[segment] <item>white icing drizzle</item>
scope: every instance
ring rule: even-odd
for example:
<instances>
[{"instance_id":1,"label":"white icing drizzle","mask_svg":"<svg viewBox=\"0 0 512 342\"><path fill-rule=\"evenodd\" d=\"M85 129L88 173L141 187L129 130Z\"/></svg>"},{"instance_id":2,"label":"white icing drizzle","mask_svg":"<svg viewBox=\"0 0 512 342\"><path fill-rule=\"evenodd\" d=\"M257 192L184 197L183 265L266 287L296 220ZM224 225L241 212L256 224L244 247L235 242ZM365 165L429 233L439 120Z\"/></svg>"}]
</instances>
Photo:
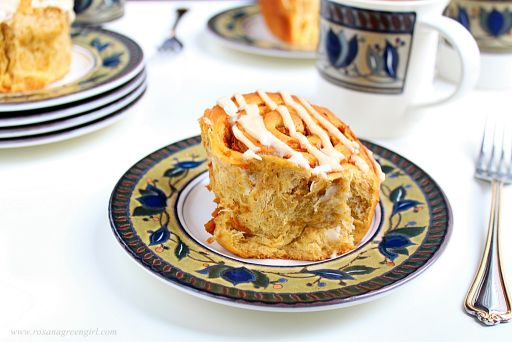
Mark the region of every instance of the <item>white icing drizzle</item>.
<instances>
[{"instance_id":1,"label":"white icing drizzle","mask_svg":"<svg viewBox=\"0 0 512 342\"><path fill-rule=\"evenodd\" d=\"M297 132L290 113L286 106L280 105L277 109L281 115L285 126L288 130L291 137L298 139L301 145L318 160L319 166L326 165L330 167L330 170L341 169L341 166L338 158L324 153L317 148L309 142L308 138L301 133Z\"/></svg>"},{"instance_id":2,"label":"white icing drizzle","mask_svg":"<svg viewBox=\"0 0 512 342\"><path fill-rule=\"evenodd\" d=\"M217 104L222 107L227 114L232 118L236 119L238 111L238 108L234 102L228 97L223 97L217 101Z\"/></svg>"},{"instance_id":3,"label":"white icing drizzle","mask_svg":"<svg viewBox=\"0 0 512 342\"><path fill-rule=\"evenodd\" d=\"M245 107L247 104L243 95L239 94L235 94L234 96L239 106L239 110L245 108Z\"/></svg>"},{"instance_id":4,"label":"white icing drizzle","mask_svg":"<svg viewBox=\"0 0 512 342\"><path fill-rule=\"evenodd\" d=\"M278 107L276 103L264 92L260 90L257 90L257 92L260 97L271 110L275 110Z\"/></svg>"},{"instance_id":5,"label":"white icing drizzle","mask_svg":"<svg viewBox=\"0 0 512 342\"><path fill-rule=\"evenodd\" d=\"M73 21L75 17L74 10L73 12L74 1L72 0L32 0L31 2L31 6L35 8L39 8L52 7L58 8L67 13L70 19L70 21Z\"/></svg>"},{"instance_id":6,"label":"white icing drizzle","mask_svg":"<svg viewBox=\"0 0 512 342\"><path fill-rule=\"evenodd\" d=\"M353 153L357 152L359 148L358 144L350 140L333 124L327 119L314 109L314 107L306 101L299 97L299 100L301 103L315 118L317 120L334 136L340 141Z\"/></svg>"},{"instance_id":7,"label":"white icing drizzle","mask_svg":"<svg viewBox=\"0 0 512 342\"><path fill-rule=\"evenodd\" d=\"M330 165L320 165L313 168L312 173L316 175L321 174L323 174L332 171L332 169Z\"/></svg>"},{"instance_id":8,"label":"white icing drizzle","mask_svg":"<svg viewBox=\"0 0 512 342\"><path fill-rule=\"evenodd\" d=\"M318 125L313 119L304 107L297 103L293 99L289 94L285 92L280 92L281 95L286 105L287 105L295 109L300 118L304 121L307 127L312 133L316 135L321 139L324 153L331 158L334 158L339 167L339 162L346 158L343 154L335 149L330 140L330 138L323 128Z\"/></svg>"},{"instance_id":9,"label":"white icing drizzle","mask_svg":"<svg viewBox=\"0 0 512 342\"><path fill-rule=\"evenodd\" d=\"M259 113L258 106L254 104L248 104L246 107L246 115L241 116L238 121L244 129L247 132L254 138L259 141L262 145L272 147L282 157L286 155L290 156L290 161L307 168L310 168L308 160L299 152L296 151L273 135L265 126L263 119Z\"/></svg>"},{"instance_id":10,"label":"white icing drizzle","mask_svg":"<svg viewBox=\"0 0 512 342\"><path fill-rule=\"evenodd\" d=\"M204 116L203 119L204 123L208 124L206 125L212 126L213 124L212 122L208 117Z\"/></svg>"},{"instance_id":11,"label":"white icing drizzle","mask_svg":"<svg viewBox=\"0 0 512 342\"><path fill-rule=\"evenodd\" d=\"M334 125L317 111L306 101L299 97L299 100L318 121L333 135L339 140L352 152L351 159L363 172L369 172L369 167L365 160L358 156L359 152L360 145L350 140Z\"/></svg>"},{"instance_id":12,"label":"white icing drizzle","mask_svg":"<svg viewBox=\"0 0 512 342\"><path fill-rule=\"evenodd\" d=\"M341 230L340 226L338 226L330 229L326 229L325 234L326 238L332 241L338 241L341 235Z\"/></svg>"},{"instance_id":13,"label":"white icing drizzle","mask_svg":"<svg viewBox=\"0 0 512 342\"><path fill-rule=\"evenodd\" d=\"M292 149L294 152L288 160L296 164L304 167L308 169L311 169L309 163L309 162L300 152L296 152ZM289 146L287 145L285 144L285 146Z\"/></svg>"},{"instance_id":14,"label":"white icing drizzle","mask_svg":"<svg viewBox=\"0 0 512 342\"><path fill-rule=\"evenodd\" d=\"M249 149L254 153L260 151L260 148L252 143L235 124L232 127L232 131L235 137L240 141Z\"/></svg>"},{"instance_id":15,"label":"white icing drizzle","mask_svg":"<svg viewBox=\"0 0 512 342\"><path fill-rule=\"evenodd\" d=\"M369 170L369 166L359 155L353 154L351 156L351 161L364 172L368 172Z\"/></svg>"},{"instance_id":16,"label":"white icing drizzle","mask_svg":"<svg viewBox=\"0 0 512 342\"><path fill-rule=\"evenodd\" d=\"M10 20L12 18L18 7L20 0L0 0L0 23L6 21Z\"/></svg>"},{"instance_id":17,"label":"white icing drizzle","mask_svg":"<svg viewBox=\"0 0 512 342\"><path fill-rule=\"evenodd\" d=\"M315 181L312 181L309 188L309 191L312 192L312 190L315 184Z\"/></svg>"},{"instance_id":18,"label":"white icing drizzle","mask_svg":"<svg viewBox=\"0 0 512 342\"><path fill-rule=\"evenodd\" d=\"M326 130L346 146L352 153L349 160L364 172L369 172L369 167L365 160L359 156L359 144L350 140L333 124L312 107L309 103L300 98L298 103L286 92L280 93L286 106L282 105L278 106L267 93L259 90L257 92L260 97L271 110L278 110L291 137L296 138L304 148L318 160L318 166L312 169L312 173L325 176L326 173L343 169L340 160L346 159L344 155L335 149ZM244 159L252 159L263 160L257 153L261 149L245 136L243 132L236 126L237 121L249 135L263 145L274 149L279 156L283 157L287 156L289 161L311 170L309 162L300 152L296 151L271 133L266 127L262 116L260 115L258 105L247 103L243 95L235 94L234 97L239 106L229 97L220 98L217 102L230 118L233 135L249 149L242 154ZM305 124L309 131L319 137L322 143L322 149L318 149L306 136L296 130L295 124L287 106L292 107ZM375 160L376 169L380 171L380 179L383 180L383 174ZM239 115L240 110L245 110L245 115ZM318 124L315 119L321 124Z\"/></svg>"},{"instance_id":19,"label":"white icing drizzle","mask_svg":"<svg viewBox=\"0 0 512 342\"><path fill-rule=\"evenodd\" d=\"M71 22L75 17L73 10L74 0L33 0L29 4L34 8L40 8L53 7L58 8L67 13ZM18 8L20 0L0 0L0 23L7 21L11 19Z\"/></svg>"},{"instance_id":20,"label":"white icing drizzle","mask_svg":"<svg viewBox=\"0 0 512 342\"><path fill-rule=\"evenodd\" d=\"M378 175L381 182L383 182L385 179L385 174L383 173L380 165L376 160L372 151L365 147L369 155L370 155Z\"/></svg>"},{"instance_id":21,"label":"white icing drizzle","mask_svg":"<svg viewBox=\"0 0 512 342\"><path fill-rule=\"evenodd\" d=\"M245 160L253 159L262 160L262 157L253 151L254 150L248 149L242 155Z\"/></svg>"},{"instance_id":22,"label":"white icing drizzle","mask_svg":"<svg viewBox=\"0 0 512 342\"><path fill-rule=\"evenodd\" d=\"M379 164L375 161L374 162L374 163L377 169L378 177L379 175L379 180L382 182L384 182L385 178L385 174L383 173Z\"/></svg>"}]
</instances>

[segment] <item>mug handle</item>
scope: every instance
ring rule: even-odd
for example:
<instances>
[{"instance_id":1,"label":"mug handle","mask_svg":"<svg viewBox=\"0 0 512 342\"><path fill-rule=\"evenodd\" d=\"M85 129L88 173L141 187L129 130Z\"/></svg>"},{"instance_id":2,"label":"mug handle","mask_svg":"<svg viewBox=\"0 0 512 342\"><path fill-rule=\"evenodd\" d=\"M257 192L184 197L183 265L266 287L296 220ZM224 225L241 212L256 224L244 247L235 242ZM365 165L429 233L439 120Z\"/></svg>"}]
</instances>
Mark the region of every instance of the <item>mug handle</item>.
<instances>
[{"instance_id":1,"label":"mug handle","mask_svg":"<svg viewBox=\"0 0 512 342\"><path fill-rule=\"evenodd\" d=\"M429 102L416 105L413 107L426 107L443 104L459 98L463 96L474 88L478 80L480 68L480 53L476 42L472 36L466 28L456 21L450 18L443 16L433 16L419 19L418 25L438 31L442 37L446 39L454 48L460 60L461 76L456 88L454 92L448 96L435 99Z\"/></svg>"}]
</instances>

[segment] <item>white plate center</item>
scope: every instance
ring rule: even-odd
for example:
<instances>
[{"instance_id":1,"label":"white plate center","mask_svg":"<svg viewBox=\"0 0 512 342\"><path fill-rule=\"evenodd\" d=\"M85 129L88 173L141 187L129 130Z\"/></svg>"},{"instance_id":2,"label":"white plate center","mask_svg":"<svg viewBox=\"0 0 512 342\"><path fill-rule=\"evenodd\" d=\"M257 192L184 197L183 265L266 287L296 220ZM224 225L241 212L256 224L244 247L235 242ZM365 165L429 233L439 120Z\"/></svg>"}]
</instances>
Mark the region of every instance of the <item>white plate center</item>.
<instances>
[{"instance_id":1,"label":"white plate center","mask_svg":"<svg viewBox=\"0 0 512 342\"><path fill-rule=\"evenodd\" d=\"M97 63L97 59L95 55L90 51L78 45L74 44L72 48L72 61L70 67L70 71L60 80L48 85L48 89L57 87L72 83L82 78L92 71L96 67Z\"/></svg>"},{"instance_id":2,"label":"white plate center","mask_svg":"<svg viewBox=\"0 0 512 342\"><path fill-rule=\"evenodd\" d=\"M267 27L261 15L248 16L242 23L243 31L250 37L260 40L268 41L273 43L280 44L284 44L276 38L272 34Z\"/></svg>"}]
</instances>

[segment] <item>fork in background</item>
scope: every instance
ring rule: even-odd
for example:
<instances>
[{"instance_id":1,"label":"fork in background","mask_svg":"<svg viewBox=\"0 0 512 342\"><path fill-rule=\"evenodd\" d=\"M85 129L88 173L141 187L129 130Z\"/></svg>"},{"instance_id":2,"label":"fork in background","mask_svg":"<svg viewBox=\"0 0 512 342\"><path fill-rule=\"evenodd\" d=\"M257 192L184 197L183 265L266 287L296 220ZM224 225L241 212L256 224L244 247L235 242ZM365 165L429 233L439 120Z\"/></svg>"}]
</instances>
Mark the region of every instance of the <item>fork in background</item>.
<instances>
[{"instance_id":1,"label":"fork in background","mask_svg":"<svg viewBox=\"0 0 512 342\"><path fill-rule=\"evenodd\" d=\"M177 8L175 12L176 12L176 17L171 29L169 35L162 43L158 48L158 52L169 53L177 53L182 50L184 46L182 42L177 38L176 31L178 25L182 17L188 12L188 8Z\"/></svg>"},{"instance_id":2,"label":"fork in background","mask_svg":"<svg viewBox=\"0 0 512 342\"><path fill-rule=\"evenodd\" d=\"M475 177L492 183L492 194L491 209L487 237L484 250L477 273L467 294L464 305L467 312L471 315L475 315L478 320L487 325L494 325L512 320L512 306L511 299L505 283L501 267L499 234L500 224L501 193L504 185L512 182L512 131L509 125L490 125L488 121L485 128L479 155L476 165Z\"/></svg>"}]
</instances>

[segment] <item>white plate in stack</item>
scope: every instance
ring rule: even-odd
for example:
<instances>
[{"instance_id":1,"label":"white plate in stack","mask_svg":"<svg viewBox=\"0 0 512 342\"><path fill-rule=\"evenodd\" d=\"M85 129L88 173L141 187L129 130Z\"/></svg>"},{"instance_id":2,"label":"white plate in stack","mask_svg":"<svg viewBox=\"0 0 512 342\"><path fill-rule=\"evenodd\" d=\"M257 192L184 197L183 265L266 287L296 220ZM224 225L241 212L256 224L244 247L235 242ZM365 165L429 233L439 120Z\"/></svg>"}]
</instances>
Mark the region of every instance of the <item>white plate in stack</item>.
<instances>
[{"instance_id":1,"label":"white plate in stack","mask_svg":"<svg viewBox=\"0 0 512 342\"><path fill-rule=\"evenodd\" d=\"M72 31L73 53L70 71L63 79L41 90L28 93L0 94L0 148L20 147L54 142L85 134L105 127L121 119L128 109L140 99L146 90L146 76L142 49L132 40L120 34L102 29L87 27L74 27Z\"/></svg>"}]
</instances>

